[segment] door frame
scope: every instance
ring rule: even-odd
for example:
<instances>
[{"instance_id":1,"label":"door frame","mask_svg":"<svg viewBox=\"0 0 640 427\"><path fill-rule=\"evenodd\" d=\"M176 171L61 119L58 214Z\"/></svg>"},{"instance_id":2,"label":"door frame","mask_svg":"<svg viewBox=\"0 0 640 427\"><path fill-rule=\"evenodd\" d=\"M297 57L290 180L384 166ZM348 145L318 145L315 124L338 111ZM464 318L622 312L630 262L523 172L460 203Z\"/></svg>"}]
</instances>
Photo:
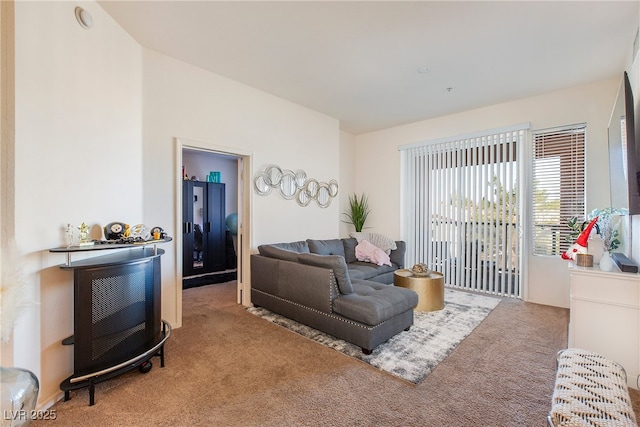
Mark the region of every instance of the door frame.
<instances>
[{"instance_id":1,"label":"door frame","mask_svg":"<svg viewBox=\"0 0 640 427\"><path fill-rule=\"evenodd\" d=\"M182 253L182 235L181 231L183 222L182 207L182 167L183 163L182 156L183 149L187 149L212 153L236 156L238 160L238 214L237 255L238 261L237 272L237 303L246 306L250 306L250 275L251 227L252 222L251 213L251 188L252 152L234 147L220 145L209 142L191 140L185 138L175 137L176 162L175 167L176 185L174 209L176 229L176 257L175 261L176 269L176 311L180 324L182 323Z\"/></svg>"}]
</instances>

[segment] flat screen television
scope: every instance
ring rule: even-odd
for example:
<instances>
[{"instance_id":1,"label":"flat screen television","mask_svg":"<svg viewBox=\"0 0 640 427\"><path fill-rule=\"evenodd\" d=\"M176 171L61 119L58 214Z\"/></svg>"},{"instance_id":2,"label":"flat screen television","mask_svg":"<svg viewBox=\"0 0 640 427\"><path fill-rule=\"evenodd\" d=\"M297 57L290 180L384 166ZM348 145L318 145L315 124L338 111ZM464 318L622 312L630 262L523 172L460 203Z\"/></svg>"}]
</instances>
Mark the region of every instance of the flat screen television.
<instances>
[{"instance_id":1,"label":"flat screen television","mask_svg":"<svg viewBox=\"0 0 640 427\"><path fill-rule=\"evenodd\" d=\"M611 206L615 208L627 208L630 215L640 214L640 157L640 148L635 133L635 119L633 95L628 75L624 72L610 120L608 129Z\"/></svg>"}]
</instances>

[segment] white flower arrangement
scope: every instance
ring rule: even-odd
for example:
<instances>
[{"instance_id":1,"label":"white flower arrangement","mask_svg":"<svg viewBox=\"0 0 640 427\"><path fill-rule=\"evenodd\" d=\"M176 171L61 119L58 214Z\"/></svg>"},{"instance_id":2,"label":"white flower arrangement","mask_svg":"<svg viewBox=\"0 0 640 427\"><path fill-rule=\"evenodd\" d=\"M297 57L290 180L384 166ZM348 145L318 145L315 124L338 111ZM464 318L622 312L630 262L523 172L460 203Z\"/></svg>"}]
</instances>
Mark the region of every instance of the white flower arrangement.
<instances>
[{"instance_id":1,"label":"white flower arrangement","mask_svg":"<svg viewBox=\"0 0 640 427\"><path fill-rule=\"evenodd\" d=\"M609 252L616 249L620 246L621 242L619 238L620 215L628 215L628 209L622 208L617 208L607 207L609 208L595 209L589 213L588 218L589 221L596 217L598 217L596 228L603 240L604 244L604 250L609 251Z\"/></svg>"}]
</instances>

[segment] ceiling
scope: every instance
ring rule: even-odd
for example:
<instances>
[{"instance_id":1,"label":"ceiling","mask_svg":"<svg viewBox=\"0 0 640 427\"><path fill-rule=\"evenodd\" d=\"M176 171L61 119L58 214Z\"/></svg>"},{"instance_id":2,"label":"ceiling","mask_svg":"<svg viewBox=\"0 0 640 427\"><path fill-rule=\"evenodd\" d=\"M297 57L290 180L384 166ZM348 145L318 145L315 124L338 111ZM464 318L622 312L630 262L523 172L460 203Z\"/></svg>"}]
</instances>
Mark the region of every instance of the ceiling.
<instances>
[{"instance_id":1,"label":"ceiling","mask_svg":"<svg viewBox=\"0 0 640 427\"><path fill-rule=\"evenodd\" d=\"M631 49L637 29L639 13L637 1L542 1L536 2L514 1L441 1L286 1L107 1L97 1L125 30L143 46L338 119L342 130L358 134L530 96L621 75L631 58Z\"/></svg>"}]
</instances>

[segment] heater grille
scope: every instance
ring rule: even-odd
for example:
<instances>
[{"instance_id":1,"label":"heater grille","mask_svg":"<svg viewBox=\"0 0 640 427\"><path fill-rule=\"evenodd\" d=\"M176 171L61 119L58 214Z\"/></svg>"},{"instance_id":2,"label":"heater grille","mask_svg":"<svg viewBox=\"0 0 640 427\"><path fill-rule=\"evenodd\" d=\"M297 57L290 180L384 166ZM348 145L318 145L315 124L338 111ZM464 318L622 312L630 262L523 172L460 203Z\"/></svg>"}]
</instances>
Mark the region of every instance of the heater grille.
<instances>
[{"instance_id":1,"label":"heater grille","mask_svg":"<svg viewBox=\"0 0 640 427\"><path fill-rule=\"evenodd\" d=\"M159 332L159 323L156 319L159 315L159 288L154 279L159 272L159 260L149 261L132 265L98 268L86 270L75 270L79 275L76 285L76 304L74 364L76 375L85 375L125 361L138 354L152 342Z\"/></svg>"},{"instance_id":2,"label":"heater grille","mask_svg":"<svg viewBox=\"0 0 640 427\"><path fill-rule=\"evenodd\" d=\"M93 280L92 285L92 323L94 324L111 316L133 304L145 301L145 280L144 271L119 276L107 277ZM113 289L118 291L116 294Z\"/></svg>"},{"instance_id":3,"label":"heater grille","mask_svg":"<svg viewBox=\"0 0 640 427\"><path fill-rule=\"evenodd\" d=\"M93 280L92 285L92 360L96 360L134 334L145 329L144 314L145 290L145 276L143 270L120 276L107 277Z\"/></svg>"}]
</instances>

